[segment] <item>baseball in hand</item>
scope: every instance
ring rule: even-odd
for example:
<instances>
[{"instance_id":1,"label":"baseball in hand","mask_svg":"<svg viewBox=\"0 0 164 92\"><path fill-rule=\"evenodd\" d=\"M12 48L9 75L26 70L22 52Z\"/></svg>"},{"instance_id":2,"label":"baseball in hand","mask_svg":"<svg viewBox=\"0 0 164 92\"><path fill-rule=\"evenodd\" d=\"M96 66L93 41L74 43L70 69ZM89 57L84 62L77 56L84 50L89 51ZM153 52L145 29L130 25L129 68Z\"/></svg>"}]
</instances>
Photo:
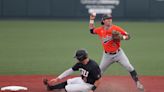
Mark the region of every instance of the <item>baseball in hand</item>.
<instances>
[{"instance_id":1,"label":"baseball in hand","mask_svg":"<svg viewBox=\"0 0 164 92\"><path fill-rule=\"evenodd\" d=\"M95 16L96 16L96 12L93 12L92 15Z\"/></svg>"}]
</instances>

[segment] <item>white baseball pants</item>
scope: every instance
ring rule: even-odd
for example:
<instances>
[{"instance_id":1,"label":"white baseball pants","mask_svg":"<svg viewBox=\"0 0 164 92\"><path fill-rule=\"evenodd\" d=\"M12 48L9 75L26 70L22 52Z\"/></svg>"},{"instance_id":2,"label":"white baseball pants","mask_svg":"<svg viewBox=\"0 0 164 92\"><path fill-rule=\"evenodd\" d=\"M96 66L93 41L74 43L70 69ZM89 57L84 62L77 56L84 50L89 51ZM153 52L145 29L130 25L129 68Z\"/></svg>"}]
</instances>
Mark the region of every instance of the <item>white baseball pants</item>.
<instances>
[{"instance_id":1,"label":"white baseball pants","mask_svg":"<svg viewBox=\"0 0 164 92\"><path fill-rule=\"evenodd\" d=\"M129 60L122 49L120 49L120 51L115 54L114 55L103 52L103 54L102 59L99 66L101 70L101 71L103 74L105 70L112 64L116 62L120 63L126 70L130 72L134 70L134 67L130 64Z\"/></svg>"},{"instance_id":2,"label":"white baseball pants","mask_svg":"<svg viewBox=\"0 0 164 92\"><path fill-rule=\"evenodd\" d=\"M69 92L88 92L90 90L92 90L90 89L94 86L93 85L85 82L83 80L81 77L77 77L73 78L67 80L67 85L65 87L66 91Z\"/></svg>"}]
</instances>

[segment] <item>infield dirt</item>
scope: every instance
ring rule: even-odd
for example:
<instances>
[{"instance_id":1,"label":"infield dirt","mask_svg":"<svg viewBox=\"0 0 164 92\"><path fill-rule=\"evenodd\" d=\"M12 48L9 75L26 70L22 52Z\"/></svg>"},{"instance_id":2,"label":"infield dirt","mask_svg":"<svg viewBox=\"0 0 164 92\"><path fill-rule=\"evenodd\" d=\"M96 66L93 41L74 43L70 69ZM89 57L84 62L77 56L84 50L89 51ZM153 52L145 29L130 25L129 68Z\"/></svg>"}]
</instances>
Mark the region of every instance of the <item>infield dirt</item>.
<instances>
[{"instance_id":1,"label":"infield dirt","mask_svg":"<svg viewBox=\"0 0 164 92\"><path fill-rule=\"evenodd\" d=\"M48 92L45 89L44 84L43 86L42 80L45 78L50 79L54 77L55 76L43 75L17 75L15 76L0 76L0 85L1 87L14 85L15 86L24 86L29 88L28 92ZM129 77L131 76L103 76L102 79L100 86L95 92L138 92L136 88L135 84L131 78ZM140 78L146 90L144 91L147 92L164 92L164 76L141 76ZM54 92L64 92L59 90L57 91ZM74 77L73 75L72 77Z\"/></svg>"}]
</instances>

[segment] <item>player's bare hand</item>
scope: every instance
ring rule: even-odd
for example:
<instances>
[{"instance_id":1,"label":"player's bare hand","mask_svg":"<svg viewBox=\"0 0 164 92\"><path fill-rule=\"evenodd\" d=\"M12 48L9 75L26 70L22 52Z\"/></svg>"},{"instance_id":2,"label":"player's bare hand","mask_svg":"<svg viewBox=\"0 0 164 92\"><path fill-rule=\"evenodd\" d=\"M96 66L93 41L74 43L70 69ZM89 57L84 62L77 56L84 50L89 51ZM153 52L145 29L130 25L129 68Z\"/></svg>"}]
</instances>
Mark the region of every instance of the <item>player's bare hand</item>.
<instances>
[{"instance_id":1,"label":"player's bare hand","mask_svg":"<svg viewBox=\"0 0 164 92\"><path fill-rule=\"evenodd\" d=\"M57 78L53 79L52 78L49 82L50 85L52 85L59 81L59 79Z\"/></svg>"},{"instance_id":2,"label":"player's bare hand","mask_svg":"<svg viewBox=\"0 0 164 92\"><path fill-rule=\"evenodd\" d=\"M90 16L90 20L95 20L96 16L96 13L91 13Z\"/></svg>"},{"instance_id":3,"label":"player's bare hand","mask_svg":"<svg viewBox=\"0 0 164 92\"><path fill-rule=\"evenodd\" d=\"M95 20L95 16L91 15L90 16L90 20Z\"/></svg>"}]
</instances>

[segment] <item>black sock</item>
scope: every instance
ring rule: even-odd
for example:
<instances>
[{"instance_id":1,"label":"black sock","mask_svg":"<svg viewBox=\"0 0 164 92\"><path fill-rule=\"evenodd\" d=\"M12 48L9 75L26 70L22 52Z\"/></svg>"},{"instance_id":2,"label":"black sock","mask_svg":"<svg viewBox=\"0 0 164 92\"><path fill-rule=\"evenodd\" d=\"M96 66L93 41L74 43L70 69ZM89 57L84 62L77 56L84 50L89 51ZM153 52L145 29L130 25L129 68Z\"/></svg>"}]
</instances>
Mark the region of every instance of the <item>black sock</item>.
<instances>
[{"instance_id":1,"label":"black sock","mask_svg":"<svg viewBox=\"0 0 164 92\"><path fill-rule=\"evenodd\" d=\"M57 89L61 89L65 88L66 84L67 86L67 81L63 82L52 86L49 86L50 90Z\"/></svg>"},{"instance_id":2,"label":"black sock","mask_svg":"<svg viewBox=\"0 0 164 92\"><path fill-rule=\"evenodd\" d=\"M135 82L139 81L137 74L138 73L134 70L130 72L132 78Z\"/></svg>"}]
</instances>

